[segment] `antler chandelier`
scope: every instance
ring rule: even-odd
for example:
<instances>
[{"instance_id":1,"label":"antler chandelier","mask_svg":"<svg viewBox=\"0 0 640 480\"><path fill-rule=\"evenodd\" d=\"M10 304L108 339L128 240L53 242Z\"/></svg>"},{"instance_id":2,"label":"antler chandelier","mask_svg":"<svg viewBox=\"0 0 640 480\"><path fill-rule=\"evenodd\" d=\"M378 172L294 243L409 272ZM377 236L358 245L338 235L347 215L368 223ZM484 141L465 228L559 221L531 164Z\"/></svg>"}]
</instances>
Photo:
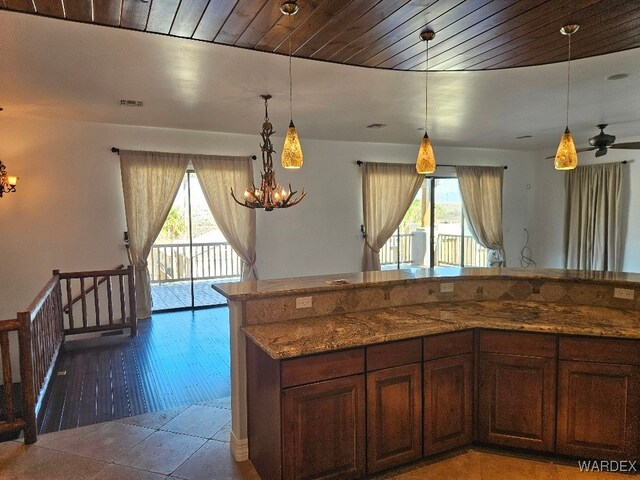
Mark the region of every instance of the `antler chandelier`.
<instances>
[{"instance_id":1,"label":"antler chandelier","mask_svg":"<svg viewBox=\"0 0 640 480\"><path fill-rule=\"evenodd\" d=\"M7 175L6 170L6 166L0 160L0 198L3 197L3 194L16 192L16 186L18 178L14 176Z\"/></svg>"},{"instance_id":2,"label":"antler chandelier","mask_svg":"<svg viewBox=\"0 0 640 480\"><path fill-rule=\"evenodd\" d=\"M261 173L261 187L258 189L252 181L251 186L244 191L244 201L239 201L236 197L231 187L231 194L234 200L239 204L245 207L254 209L262 208L266 211L271 211L277 208L287 208L296 205L304 198L306 194L303 189L299 196L295 197L297 191L293 191L290 183L288 190L277 183L273 169L273 163L272 156L274 152L273 146L270 138L274 131L268 115L268 101L272 95L265 94L260 97L264 99L265 109L265 118L262 127L261 136L263 142L261 146L263 169Z\"/></svg>"}]
</instances>

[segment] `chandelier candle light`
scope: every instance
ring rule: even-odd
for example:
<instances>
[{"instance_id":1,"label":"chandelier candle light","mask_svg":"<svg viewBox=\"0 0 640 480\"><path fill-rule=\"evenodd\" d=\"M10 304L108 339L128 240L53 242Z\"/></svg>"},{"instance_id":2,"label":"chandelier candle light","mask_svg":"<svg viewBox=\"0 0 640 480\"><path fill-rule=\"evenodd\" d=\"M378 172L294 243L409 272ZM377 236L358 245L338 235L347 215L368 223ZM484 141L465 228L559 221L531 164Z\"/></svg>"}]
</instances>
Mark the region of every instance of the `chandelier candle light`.
<instances>
[{"instance_id":1,"label":"chandelier candle light","mask_svg":"<svg viewBox=\"0 0 640 480\"><path fill-rule=\"evenodd\" d=\"M436 162L433 150L427 131L428 105L428 42L435 37L435 33L429 29L420 33L420 38L425 42L426 46L425 90L425 114L424 135L420 147L416 163L416 170L418 174L429 174L434 172L436 168Z\"/></svg>"},{"instance_id":2,"label":"chandelier candle light","mask_svg":"<svg viewBox=\"0 0 640 480\"><path fill-rule=\"evenodd\" d=\"M580 26L576 24L570 24L561 28L560 32L564 35L568 36L567 89L566 118L566 126L565 131L561 138L555 158L554 165L556 170L568 170L576 168L578 163L577 151L570 131L568 126L569 122L569 104L570 82L571 41L571 35L577 31Z\"/></svg>"},{"instance_id":3,"label":"chandelier candle light","mask_svg":"<svg viewBox=\"0 0 640 480\"><path fill-rule=\"evenodd\" d=\"M0 198L3 197L4 193L11 193L16 192L16 186L18 178L15 176L8 176L6 172L6 166L0 160Z\"/></svg>"},{"instance_id":4,"label":"chandelier candle light","mask_svg":"<svg viewBox=\"0 0 640 480\"><path fill-rule=\"evenodd\" d=\"M303 155L298 135L292 119L292 61L291 38L293 27L290 25L288 40L289 46L289 82L290 116L290 123L286 135L281 158L281 163L284 168L291 169L296 169L301 168L303 161ZM295 1L288 1L283 3L280 7L281 12L290 18L298 12L299 8Z\"/></svg>"},{"instance_id":5,"label":"chandelier candle light","mask_svg":"<svg viewBox=\"0 0 640 480\"><path fill-rule=\"evenodd\" d=\"M296 205L305 197L306 194L303 189L299 197L295 197L296 191L292 191L290 183L288 191L276 182L272 156L274 152L273 146L270 138L274 131L268 115L268 101L272 95L265 94L260 97L264 99L265 109L265 118L263 123L261 135L263 143L261 147L263 166L263 172L261 172L261 186L259 190L252 181L250 186L244 193L244 201L239 201L236 197L231 187L231 196L237 203L245 207L255 209L262 208L266 211L271 211L277 208L287 208Z\"/></svg>"}]
</instances>

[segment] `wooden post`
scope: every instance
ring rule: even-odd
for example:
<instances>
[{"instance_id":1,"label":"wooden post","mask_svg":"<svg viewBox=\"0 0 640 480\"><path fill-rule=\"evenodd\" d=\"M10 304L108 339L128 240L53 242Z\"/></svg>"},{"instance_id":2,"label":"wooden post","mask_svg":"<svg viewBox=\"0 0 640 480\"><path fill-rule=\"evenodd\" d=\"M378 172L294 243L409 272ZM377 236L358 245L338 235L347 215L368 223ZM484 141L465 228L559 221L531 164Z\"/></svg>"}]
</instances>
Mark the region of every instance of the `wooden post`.
<instances>
[{"instance_id":1,"label":"wooden post","mask_svg":"<svg viewBox=\"0 0 640 480\"><path fill-rule=\"evenodd\" d=\"M37 422L35 412L35 400L33 370L31 340L31 312L18 312L17 316L20 323L20 327L18 332L19 344L20 371L21 377L23 412L22 414L25 422L24 438L26 444L32 444L36 442L37 438Z\"/></svg>"},{"instance_id":2,"label":"wooden post","mask_svg":"<svg viewBox=\"0 0 640 480\"><path fill-rule=\"evenodd\" d=\"M137 306L136 301L135 278L135 273L133 265L129 265L127 268L128 274L128 279L130 314L131 329L130 332L132 337L137 335Z\"/></svg>"}]
</instances>

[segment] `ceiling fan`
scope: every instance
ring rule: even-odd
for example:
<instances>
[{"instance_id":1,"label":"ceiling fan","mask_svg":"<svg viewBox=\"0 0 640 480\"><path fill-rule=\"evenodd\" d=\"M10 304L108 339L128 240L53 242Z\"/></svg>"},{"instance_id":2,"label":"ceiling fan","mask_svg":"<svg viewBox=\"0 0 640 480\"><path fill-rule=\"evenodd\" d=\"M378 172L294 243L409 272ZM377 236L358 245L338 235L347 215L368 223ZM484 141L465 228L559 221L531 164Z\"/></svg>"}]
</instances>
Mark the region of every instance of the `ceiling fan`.
<instances>
[{"instance_id":1,"label":"ceiling fan","mask_svg":"<svg viewBox=\"0 0 640 480\"><path fill-rule=\"evenodd\" d=\"M619 149L640 149L640 142L615 143L616 136L603 133L608 124L600 124L596 127L600 129L600 133L595 136L590 138L589 141L590 147L578 148L576 149L577 153L596 150L595 157L600 157L607 154L608 148ZM547 157L547 159L551 159L555 156Z\"/></svg>"}]
</instances>

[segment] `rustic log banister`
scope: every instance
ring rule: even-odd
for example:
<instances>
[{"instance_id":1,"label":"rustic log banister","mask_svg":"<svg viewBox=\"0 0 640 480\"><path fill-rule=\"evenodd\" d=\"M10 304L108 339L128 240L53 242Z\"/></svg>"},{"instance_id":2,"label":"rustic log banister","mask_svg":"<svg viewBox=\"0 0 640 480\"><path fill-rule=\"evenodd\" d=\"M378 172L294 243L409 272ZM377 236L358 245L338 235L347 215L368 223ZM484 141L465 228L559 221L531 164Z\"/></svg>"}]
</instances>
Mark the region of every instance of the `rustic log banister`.
<instances>
[{"instance_id":1,"label":"rustic log banister","mask_svg":"<svg viewBox=\"0 0 640 480\"><path fill-rule=\"evenodd\" d=\"M89 272L94 276L100 276L100 280L99 278L97 285L92 285L84 291L85 295L91 292L95 289L100 285L106 281L111 281L109 275L100 275L100 272ZM82 293L77 295L65 305L63 309L65 314L69 314L70 308L82 298ZM61 279L71 278L75 278L74 272L70 273L65 273L61 274ZM116 266L114 270L122 270L126 273L125 265L121 264ZM70 294L71 292L70 287L70 283L68 283L68 288L67 293ZM80 273L89 273L87 272L77 272Z\"/></svg>"}]
</instances>

